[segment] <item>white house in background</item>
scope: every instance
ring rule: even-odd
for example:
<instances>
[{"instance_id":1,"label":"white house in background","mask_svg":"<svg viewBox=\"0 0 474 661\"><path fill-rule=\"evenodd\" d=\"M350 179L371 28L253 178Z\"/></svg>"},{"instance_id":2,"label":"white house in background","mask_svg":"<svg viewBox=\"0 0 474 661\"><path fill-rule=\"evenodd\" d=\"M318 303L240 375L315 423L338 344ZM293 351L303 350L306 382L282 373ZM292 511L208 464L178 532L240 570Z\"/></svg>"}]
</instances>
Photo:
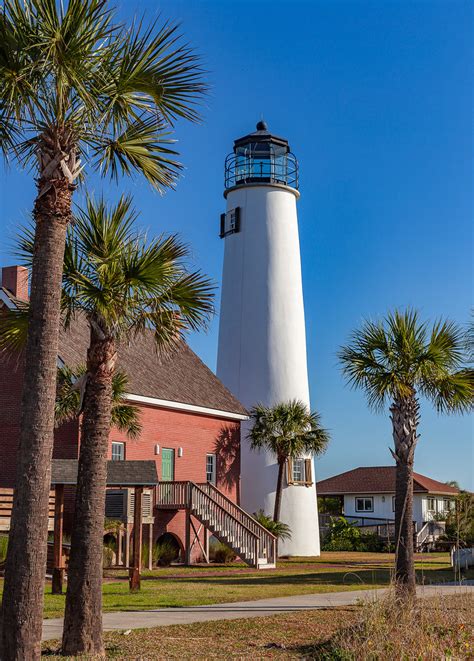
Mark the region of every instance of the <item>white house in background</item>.
<instances>
[{"instance_id":1,"label":"white house in background","mask_svg":"<svg viewBox=\"0 0 474 661\"><path fill-rule=\"evenodd\" d=\"M360 467L323 480L317 483L317 489L318 497L322 499L333 498L339 498L341 507L339 511L345 516L360 519L394 520L395 503L395 466L384 466L380 467ZM450 509L454 507L454 499L460 490L456 488L414 472L414 486L413 519L417 524L418 531L427 522L431 521Z\"/></svg>"}]
</instances>

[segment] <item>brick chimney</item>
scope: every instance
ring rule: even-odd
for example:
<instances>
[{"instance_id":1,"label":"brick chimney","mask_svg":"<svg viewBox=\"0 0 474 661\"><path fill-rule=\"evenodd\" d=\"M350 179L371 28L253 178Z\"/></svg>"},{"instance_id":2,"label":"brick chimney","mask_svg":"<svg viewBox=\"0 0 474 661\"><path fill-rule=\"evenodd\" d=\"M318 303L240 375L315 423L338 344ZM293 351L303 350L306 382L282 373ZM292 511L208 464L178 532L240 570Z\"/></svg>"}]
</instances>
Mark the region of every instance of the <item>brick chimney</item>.
<instances>
[{"instance_id":1,"label":"brick chimney","mask_svg":"<svg viewBox=\"0 0 474 661\"><path fill-rule=\"evenodd\" d=\"M21 266L2 267L2 274L1 285L11 293L18 299L26 301L29 299L28 286L28 268Z\"/></svg>"}]
</instances>

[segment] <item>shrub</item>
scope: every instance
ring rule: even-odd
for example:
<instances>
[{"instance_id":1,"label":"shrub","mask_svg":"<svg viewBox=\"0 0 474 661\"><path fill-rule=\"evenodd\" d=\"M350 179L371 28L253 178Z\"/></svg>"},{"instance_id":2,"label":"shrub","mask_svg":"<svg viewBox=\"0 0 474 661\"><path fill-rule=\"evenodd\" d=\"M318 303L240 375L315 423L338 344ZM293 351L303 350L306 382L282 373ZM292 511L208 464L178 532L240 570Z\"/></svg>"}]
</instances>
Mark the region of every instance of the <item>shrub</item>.
<instances>
[{"instance_id":1,"label":"shrub","mask_svg":"<svg viewBox=\"0 0 474 661\"><path fill-rule=\"evenodd\" d=\"M266 515L262 509L252 515L256 521L265 528L276 537L281 540L286 539L291 539L291 531L290 527L286 524L280 521L274 521L270 516Z\"/></svg>"},{"instance_id":2,"label":"shrub","mask_svg":"<svg viewBox=\"0 0 474 661\"><path fill-rule=\"evenodd\" d=\"M474 546L474 494L467 492L462 492L456 497L455 504L455 509L450 511L445 517L446 521L446 527L445 534L440 538L448 541L459 542L461 546Z\"/></svg>"},{"instance_id":3,"label":"shrub","mask_svg":"<svg viewBox=\"0 0 474 661\"><path fill-rule=\"evenodd\" d=\"M350 551L373 552L379 552L383 550L386 545L378 536L373 533L365 532L361 531L354 522L350 522L343 516L331 519L329 530L323 542L322 547L322 551Z\"/></svg>"},{"instance_id":4,"label":"shrub","mask_svg":"<svg viewBox=\"0 0 474 661\"><path fill-rule=\"evenodd\" d=\"M114 565L115 557L115 552L112 546L108 544L104 544L103 549L103 568L110 568Z\"/></svg>"},{"instance_id":5,"label":"shrub","mask_svg":"<svg viewBox=\"0 0 474 661\"><path fill-rule=\"evenodd\" d=\"M155 544L153 548L153 564L160 566L169 566L173 561L177 559L178 553L175 545L168 541L163 541Z\"/></svg>"},{"instance_id":6,"label":"shrub","mask_svg":"<svg viewBox=\"0 0 474 661\"><path fill-rule=\"evenodd\" d=\"M8 544L8 535L2 535L4 534L0 535L0 563L4 563L6 559L7 550Z\"/></svg>"},{"instance_id":7,"label":"shrub","mask_svg":"<svg viewBox=\"0 0 474 661\"><path fill-rule=\"evenodd\" d=\"M233 562L236 558L236 554L231 548L215 539L211 539L209 547L209 552L210 560L216 563L221 564L227 564Z\"/></svg>"}]
</instances>

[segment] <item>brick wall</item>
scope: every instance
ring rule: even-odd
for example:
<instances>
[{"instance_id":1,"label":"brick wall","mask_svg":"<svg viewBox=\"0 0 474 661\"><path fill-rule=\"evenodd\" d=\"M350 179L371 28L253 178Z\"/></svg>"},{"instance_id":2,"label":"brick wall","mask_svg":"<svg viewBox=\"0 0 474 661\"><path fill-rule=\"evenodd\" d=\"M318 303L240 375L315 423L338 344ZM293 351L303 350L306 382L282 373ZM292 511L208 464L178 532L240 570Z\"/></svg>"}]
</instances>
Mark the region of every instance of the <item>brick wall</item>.
<instances>
[{"instance_id":1,"label":"brick wall","mask_svg":"<svg viewBox=\"0 0 474 661\"><path fill-rule=\"evenodd\" d=\"M161 478L161 460L163 448L175 449L175 480L190 480L203 483L206 479L206 453L213 453L217 454L217 487L235 502L239 502L240 448L240 422L230 421L208 416L168 409L163 409L140 405L140 419L142 426L142 432L139 440L130 440L116 429L111 430L109 456L111 456L111 441L125 442L126 459L155 459L158 477ZM166 532L171 533L177 537L184 548L185 541L185 511L174 512L157 510L155 512L155 524L154 537L155 541ZM200 555L199 547L196 543L191 560L195 561ZM160 455L155 455L155 445L160 445ZM179 447L183 450L182 457L177 456ZM203 542L203 533L199 536Z\"/></svg>"},{"instance_id":2,"label":"brick wall","mask_svg":"<svg viewBox=\"0 0 474 661\"><path fill-rule=\"evenodd\" d=\"M126 459L134 460L155 459L159 478L161 478L161 457L163 448L175 449L175 480L190 480L203 483L206 479L206 453L213 453L217 454L217 486L233 499L237 498L240 469L239 452L240 423L209 416L169 409L156 408L140 404L140 420L142 427L142 432L138 440L127 439L126 435L115 429L111 430L109 456L111 456L111 441L125 442L126 452ZM158 443L160 447L160 454L155 456L155 447ZM177 456L179 447L184 451L182 457Z\"/></svg>"}]
</instances>

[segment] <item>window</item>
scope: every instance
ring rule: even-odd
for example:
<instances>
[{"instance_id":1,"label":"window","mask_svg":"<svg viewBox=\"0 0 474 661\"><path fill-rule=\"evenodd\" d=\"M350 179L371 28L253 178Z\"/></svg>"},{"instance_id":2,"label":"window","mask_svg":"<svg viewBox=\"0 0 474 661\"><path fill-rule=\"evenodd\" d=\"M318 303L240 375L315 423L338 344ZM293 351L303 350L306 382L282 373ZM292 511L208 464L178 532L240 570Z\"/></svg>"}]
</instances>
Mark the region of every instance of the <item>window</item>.
<instances>
[{"instance_id":1,"label":"window","mask_svg":"<svg viewBox=\"0 0 474 661\"><path fill-rule=\"evenodd\" d=\"M374 512L373 497L357 497L355 500L355 508L356 512Z\"/></svg>"},{"instance_id":2,"label":"window","mask_svg":"<svg viewBox=\"0 0 474 661\"><path fill-rule=\"evenodd\" d=\"M125 460L125 443L123 442L112 442L112 448L111 459L114 461L121 461Z\"/></svg>"},{"instance_id":3,"label":"window","mask_svg":"<svg viewBox=\"0 0 474 661\"><path fill-rule=\"evenodd\" d=\"M223 238L230 234L236 233L240 231L240 206L230 210L225 213L221 214L220 223L220 237Z\"/></svg>"},{"instance_id":4,"label":"window","mask_svg":"<svg viewBox=\"0 0 474 661\"><path fill-rule=\"evenodd\" d=\"M446 512L453 511L455 508L455 501L452 499L446 498L443 501L443 505L445 513Z\"/></svg>"},{"instance_id":5,"label":"window","mask_svg":"<svg viewBox=\"0 0 474 661\"><path fill-rule=\"evenodd\" d=\"M429 497L428 499L427 497L427 510L430 512L436 512L436 499L434 498Z\"/></svg>"},{"instance_id":6,"label":"window","mask_svg":"<svg viewBox=\"0 0 474 661\"><path fill-rule=\"evenodd\" d=\"M392 496L392 512L395 512L395 496Z\"/></svg>"},{"instance_id":7,"label":"window","mask_svg":"<svg viewBox=\"0 0 474 661\"><path fill-rule=\"evenodd\" d=\"M288 484L292 484L308 486L312 485L312 460L309 458L288 459L288 476L287 474Z\"/></svg>"},{"instance_id":8,"label":"window","mask_svg":"<svg viewBox=\"0 0 474 661\"><path fill-rule=\"evenodd\" d=\"M206 454L206 481L211 483L215 485L216 483L216 454Z\"/></svg>"},{"instance_id":9,"label":"window","mask_svg":"<svg viewBox=\"0 0 474 661\"><path fill-rule=\"evenodd\" d=\"M303 482L304 480L304 460L302 459L295 459L293 462L293 482Z\"/></svg>"}]
</instances>

